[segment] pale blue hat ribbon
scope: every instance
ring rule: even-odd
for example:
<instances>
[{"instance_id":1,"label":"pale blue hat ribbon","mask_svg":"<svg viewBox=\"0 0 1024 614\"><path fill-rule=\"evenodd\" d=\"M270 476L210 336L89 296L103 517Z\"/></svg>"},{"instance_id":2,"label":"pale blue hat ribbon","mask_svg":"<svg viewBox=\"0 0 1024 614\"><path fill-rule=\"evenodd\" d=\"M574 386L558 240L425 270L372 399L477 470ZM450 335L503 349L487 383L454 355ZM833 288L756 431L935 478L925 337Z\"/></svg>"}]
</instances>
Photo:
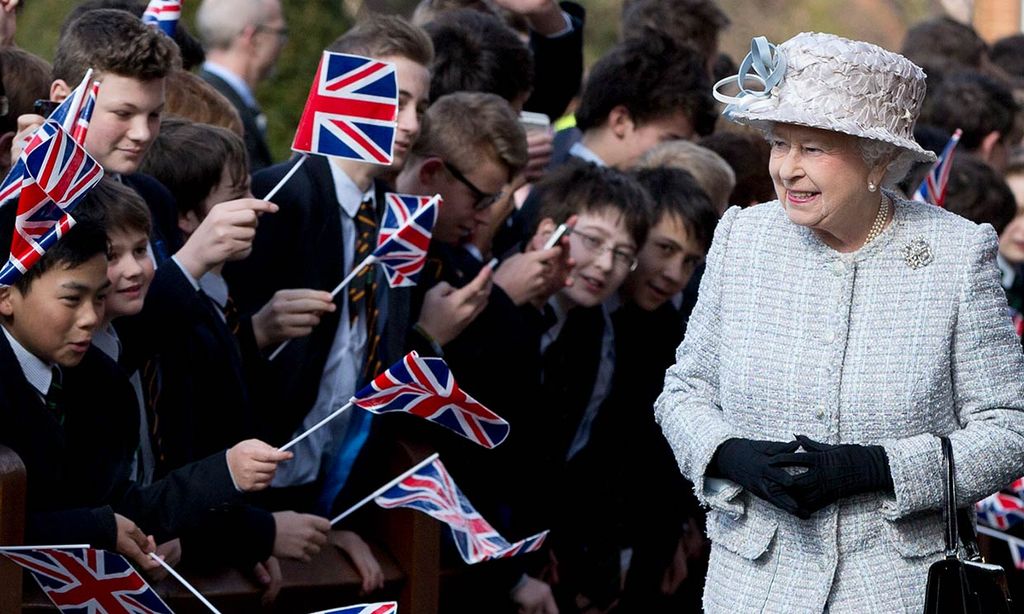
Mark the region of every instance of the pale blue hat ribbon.
<instances>
[{"instance_id":1,"label":"pale blue hat ribbon","mask_svg":"<svg viewBox=\"0 0 1024 614\"><path fill-rule=\"evenodd\" d=\"M783 51L763 37L752 38L751 51L741 63L737 74L720 80L713 86L713 95L715 99L729 105L723 113L727 115L734 111L744 109L756 101L766 100L778 94L777 87L782 83L787 67L787 61ZM719 92L721 88L734 82L739 91L736 95L730 96ZM746 83L751 80L762 87L759 91L746 88Z\"/></svg>"}]
</instances>

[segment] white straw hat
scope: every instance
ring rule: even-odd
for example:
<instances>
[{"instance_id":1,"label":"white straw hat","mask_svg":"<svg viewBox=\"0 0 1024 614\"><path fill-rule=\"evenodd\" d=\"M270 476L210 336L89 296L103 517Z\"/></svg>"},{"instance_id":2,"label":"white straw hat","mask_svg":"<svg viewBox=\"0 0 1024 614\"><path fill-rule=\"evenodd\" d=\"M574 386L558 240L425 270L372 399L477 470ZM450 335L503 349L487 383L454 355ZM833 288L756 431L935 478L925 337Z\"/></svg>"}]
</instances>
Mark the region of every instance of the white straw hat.
<instances>
[{"instance_id":1,"label":"white straw hat","mask_svg":"<svg viewBox=\"0 0 1024 614\"><path fill-rule=\"evenodd\" d=\"M914 139L913 130L925 93L925 73L905 57L871 44L822 33L801 33L776 47L762 37L753 39L750 53L741 64L738 75L721 80L713 86L715 99L729 104L723 113L729 120L762 128L776 122L820 128L893 144L914 161L935 162L935 155L921 147ZM735 82L740 91L734 95L725 95L721 89ZM747 89L751 82L756 84L755 89Z\"/></svg>"}]
</instances>

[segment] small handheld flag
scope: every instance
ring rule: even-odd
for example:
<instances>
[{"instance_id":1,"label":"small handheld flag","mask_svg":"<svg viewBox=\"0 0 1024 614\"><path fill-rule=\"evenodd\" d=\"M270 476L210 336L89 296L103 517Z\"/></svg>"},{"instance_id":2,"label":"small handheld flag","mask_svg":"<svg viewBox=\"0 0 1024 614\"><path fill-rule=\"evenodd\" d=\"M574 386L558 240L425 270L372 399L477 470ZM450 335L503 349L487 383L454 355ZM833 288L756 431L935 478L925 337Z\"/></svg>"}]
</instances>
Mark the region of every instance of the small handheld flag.
<instances>
[{"instance_id":1,"label":"small handheld flag","mask_svg":"<svg viewBox=\"0 0 1024 614\"><path fill-rule=\"evenodd\" d=\"M56 121L48 120L35 133L20 158L26 170L19 201L14 233L12 237L8 262L0 270L0 285L11 285L40 258L42 254L70 229L74 221L69 214L103 175L103 169Z\"/></svg>"},{"instance_id":2,"label":"small handheld flag","mask_svg":"<svg viewBox=\"0 0 1024 614\"><path fill-rule=\"evenodd\" d=\"M157 28L164 32L167 36L174 37L177 25L181 15L182 5L182 0L150 0L143 14L142 19L144 23Z\"/></svg>"},{"instance_id":3,"label":"small handheld flag","mask_svg":"<svg viewBox=\"0 0 1024 614\"><path fill-rule=\"evenodd\" d=\"M86 612L130 612L138 614L172 614L172 612L156 593L122 556L112 552L84 547L54 547L42 546L37 548L0 549L0 554L29 571L44 593L59 610L68 614Z\"/></svg>"},{"instance_id":4,"label":"small handheld flag","mask_svg":"<svg viewBox=\"0 0 1024 614\"><path fill-rule=\"evenodd\" d=\"M363 57L324 51L292 144L293 151L339 157L383 165L391 164L398 112L398 90L394 64Z\"/></svg>"},{"instance_id":5,"label":"small handheld flag","mask_svg":"<svg viewBox=\"0 0 1024 614\"><path fill-rule=\"evenodd\" d=\"M1024 521L1024 501L1017 497L1002 492L991 495L976 503L976 511L979 522L996 529L1005 530L1019 523Z\"/></svg>"},{"instance_id":6,"label":"small handheld flag","mask_svg":"<svg viewBox=\"0 0 1024 614\"><path fill-rule=\"evenodd\" d=\"M486 448L492 448L500 444L508 436L510 428L506 421L474 399L459 387L443 359L421 357L415 352L411 352L380 375L351 399L352 403L372 413L405 412L434 422Z\"/></svg>"},{"instance_id":7,"label":"small handheld flag","mask_svg":"<svg viewBox=\"0 0 1024 614\"><path fill-rule=\"evenodd\" d=\"M48 119L56 122L80 144L84 143L99 87L99 82L91 81L93 70L89 69L78 87L70 93L50 115ZM24 161L20 158L15 162L0 186L0 206L19 195L21 190L25 174ZM26 148L31 147L39 131L29 136Z\"/></svg>"},{"instance_id":8,"label":"small handheld flag","mask_svg":"<svg viewBox=\"0 0 1024 614\"><path fill-rule=\"evenodd\" d=\"M961 138L962 130L958 128L952 135L928 174L924 179L912 199L932 204L943 208L947 190L947 186L951 168L954 151Z\"/></svg>"},{"instance_id":9,"label":"small handheld flag","mask_svg":"<svg viewBox=\"0 0 1024 614\"><path fill-rule=\"evenodd\" d=\"M427 514L447 524L450 529L459 553L467 564L474 564L483 561L514 556L518 554L538 550L542 545L548 532L543 532L515 543L510 543L495 530L475 509L458 488L440 460L440 458L421 468L375 498L377 504L386 509L401 507L409 507Z\"/></svg>"},{"instance_id":10,"label":"small handheld flag","mask_svg":"<svg viewBox=\"0 0 1024 614\"><path fill-rule=\"evenodd\" d=\"M398 611L397 602L381 602L377 603L353 605L334 609L320 611L312 614L397 614Z\"/></svg>"},{"instance_id":11,"label":"small handheld flag","mask_svg":"<svg viewBox=\"0 0 1024 614\"><path fill-rule=\"evenodd\" d=\"M437 208L442 202L440 196L429 197L387 193L386 198L387 208L378 235L378 244L373 253L374 258L383 268L390 287L416 286L418 275L425 263L434 225L437 217Z\"/></svg>"}]
</instances>

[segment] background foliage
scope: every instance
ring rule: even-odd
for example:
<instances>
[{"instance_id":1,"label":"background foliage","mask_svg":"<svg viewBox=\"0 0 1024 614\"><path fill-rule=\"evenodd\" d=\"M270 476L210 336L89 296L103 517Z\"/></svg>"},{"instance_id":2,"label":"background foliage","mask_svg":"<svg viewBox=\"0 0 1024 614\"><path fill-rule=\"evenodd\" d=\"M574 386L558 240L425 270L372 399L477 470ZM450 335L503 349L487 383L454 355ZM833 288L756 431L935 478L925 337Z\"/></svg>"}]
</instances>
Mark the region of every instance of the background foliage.
<instances>
[{"instance_id":1,"label":"background foliage","mask_svg":"<svg viewBox=\"0 0 1024 614\"><path fill-rule=\"evenodd\" d=\"M825 31L876 43L891 49L898 49L907 26L938 11L936 0L740 0L718 0L734 23L722 38L722 50L738 60L749 50L750 37L763 34L775 41L784 40L799 32L809 30ZM268 117L271 147L277 158L284 159L322 49L349 27L355 15L362 11L373 10L410 14L417 0L283 0L284 12L290 28L290 39L275 73L256 93ZM18 44L48 60L52 59L58 29L68 11L77 3L72 0L21 0L25 6L19 16ZM587 8L586 54L588 65L616 42L622 0L577 0ZM185 20L191 28L198 0L185 0Z\"/></svg>"}]
</instances>

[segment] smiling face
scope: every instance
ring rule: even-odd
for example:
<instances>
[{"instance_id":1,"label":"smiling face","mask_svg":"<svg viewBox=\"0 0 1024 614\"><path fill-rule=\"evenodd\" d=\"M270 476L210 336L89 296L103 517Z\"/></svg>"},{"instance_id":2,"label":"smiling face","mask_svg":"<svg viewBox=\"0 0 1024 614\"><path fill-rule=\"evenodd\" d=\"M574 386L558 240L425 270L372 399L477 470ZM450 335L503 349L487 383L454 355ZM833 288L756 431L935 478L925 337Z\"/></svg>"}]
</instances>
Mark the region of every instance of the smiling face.
<instances>
[{"instance_id":1,"label":"smiling face","mask_svg":"<svg viewBox=\"0 0 1024 614\"><path fill-rule=\"evenodd\" d=\"M58 263L34 280L25 295L14 286L0 290L0 314L4 319L4 327L27 350L44 362L57 364L64 367L72 367L79 363L90 346L93 333L103 319L105 298L109 287L107 276L107 260L104 254L98 254L74 268L67 268Z\"/></svg>"},{"instance_id":2,"label":"smiling face","mask_svg":"<svg viewBox=\"0 0 1024 614\"><path fill-rule=\"evenodd\" d=\"M666 213L649 232L647 239L639 253L637 269L629 275L623 287L624 296L631 299L643 310L654 311L675 295L683 290L696 268L703 262L705 255L703 248L678 216Z\"/></svg>"},{"instance_id":3,"label":"smiling face","mask_svg":"<svg viewBox=\"0 0 1024 614\"><path fill-rule=\"evenodd\" d=\"M158 134L160 125L160 115L164 105L165 80L161 78L145 81L113 74L104 74L102 80L85 143L86 149L108 173L130 174L137 171L147 151Z\"/></svg>"},{"instance_id":4,"label":"smiling face","mask_svg":"<svg viewBox=\"0 0 1024 614\"><path fill-rule=\"evenodd\" d=\"M576 264L571 273L572 285L560 291L559 296L570 304L589 307L601 304L619 288L629 273L632 262L635 258L637 247L625 224L625 217L616 209L611 207L595 208L578 214L577 222L570 234L570 253Z\"/></svg>"},{"instance_id":5,"label":"smiling face","mask_svg":"<svg viewBox=\"0 0 1024 614\"><path fill-rule=\"evenodd\" d=\"M843 237L854 224L862 225L866 218L865 233L877 210L879 195L868 190L869 180L878 184L885 169L870 169L861 154L856 137L826 130L778 123L770 136L771 154L769 168L778 198L784 207L790 220L799 225L808 227L828 237Z\"/></svg>"},{"instance_id":6,"label":"smiling face","mask_svg":"<svg viewBox=\"0 0 1024 614\"><path fill-rule=\"evenodd\" d=\"M108 254L107 276L111 285L105 303L105 318L107 322L121 316L138 314L142 308L149 285L154 276L155 270L153 261L148 252L148 236L144 232L128 228L107 230L109 247Z\"/></svg>"}]
</instances>

